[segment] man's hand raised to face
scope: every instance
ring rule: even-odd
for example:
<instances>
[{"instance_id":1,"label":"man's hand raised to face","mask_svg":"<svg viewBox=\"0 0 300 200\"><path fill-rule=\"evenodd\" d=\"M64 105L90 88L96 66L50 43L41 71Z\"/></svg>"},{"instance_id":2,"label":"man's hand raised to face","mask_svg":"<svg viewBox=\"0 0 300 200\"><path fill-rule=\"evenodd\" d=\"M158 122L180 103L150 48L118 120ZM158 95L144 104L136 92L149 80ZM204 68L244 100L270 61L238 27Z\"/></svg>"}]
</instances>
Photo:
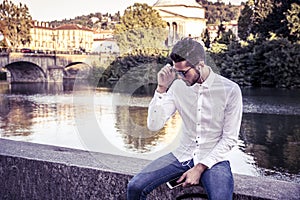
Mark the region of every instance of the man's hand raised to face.
<instances>
[{"instance_id":1,"label":"man's hand raised to face","mask_svg":"<svg viewBox=\"0 0 300 200\"><path fill-rule=\"evenodd\" d=\"M167 64L158 72L157 77L158 85L156 90L158 91L156 92L162 93L166 92L166 91L171 84L174 80L176 76L176 74L171 65L169 64Z\"/></svg>"}]
</instances>

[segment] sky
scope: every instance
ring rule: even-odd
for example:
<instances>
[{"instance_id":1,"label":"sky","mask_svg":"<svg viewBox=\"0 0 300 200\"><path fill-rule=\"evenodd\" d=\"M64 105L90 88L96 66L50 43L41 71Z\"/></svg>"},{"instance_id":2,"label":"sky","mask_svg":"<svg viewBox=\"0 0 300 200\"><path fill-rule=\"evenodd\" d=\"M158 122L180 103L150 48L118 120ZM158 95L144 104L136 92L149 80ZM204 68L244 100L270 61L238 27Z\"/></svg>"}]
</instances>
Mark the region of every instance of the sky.
<instances>
[{"instance_id":1,"label":"sky","mask_svg":"<svg viewBox=\"0 0 300 200\"><path fill-rule=\"evenodd\" d=\"M34 20L43 21L49 21L66 19L75 18L76 16L87 15L91 13L96 13L96 12L113 14L120 11L121 15L123 14L124 10L128 7L132 5L136 2L141 3L146 3L152 7L158 0L10 0L15 4L20 4L18 3L26 4L29 9L30 14ZM226 3L230 1L233 4L240 4L240 2L246 0L222 0ZM0 0L1 4L4 0ZM214 0L211 1L214 2Z\"/></svg>"}]
</instances>

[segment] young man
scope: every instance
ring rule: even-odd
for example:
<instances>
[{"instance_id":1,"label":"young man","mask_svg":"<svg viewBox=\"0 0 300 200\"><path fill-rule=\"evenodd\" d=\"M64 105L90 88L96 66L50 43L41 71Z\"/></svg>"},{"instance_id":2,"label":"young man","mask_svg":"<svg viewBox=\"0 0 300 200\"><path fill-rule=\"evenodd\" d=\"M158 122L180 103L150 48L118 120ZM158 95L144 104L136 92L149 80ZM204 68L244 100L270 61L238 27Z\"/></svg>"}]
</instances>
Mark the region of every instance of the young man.
<instances>
[{"instance_id":1,"label":"young man","mask_svg":"<svg viewBox=\"0 0 300 200\"><path fill-rule=\"evenodd\" d=\"M149 105L147 122L149 130L156 131L162 128L167 120L177 111L178 111L182 119L180 146L172 152L153 161L147 166L129 182L127 190L127 200L138 200L145 199L150 192L158 186L180 176L179 182L183 181L183 187L195 185L201 183L207 193L209 199L215 200L219 199L226 200L232 199L234 183L229 161L226 160L226 154L236 145L238 138L242 115L242 97L240 88L237 84L213 72L211 68L205 64L205 51L201 44L190 38L185 38L175 44L170 55L174 66L168 65L164 66L158 73L158 85L153 98Z\"/></svg>"}]
</instances>

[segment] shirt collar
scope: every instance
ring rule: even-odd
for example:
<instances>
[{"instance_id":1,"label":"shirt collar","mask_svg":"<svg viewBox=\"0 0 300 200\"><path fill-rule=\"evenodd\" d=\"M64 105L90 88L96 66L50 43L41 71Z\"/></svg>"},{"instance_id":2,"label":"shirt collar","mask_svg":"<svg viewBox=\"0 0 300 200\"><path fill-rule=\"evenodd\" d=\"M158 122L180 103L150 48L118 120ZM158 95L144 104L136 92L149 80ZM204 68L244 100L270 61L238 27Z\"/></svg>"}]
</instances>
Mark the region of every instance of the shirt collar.
<instances>
[{"instance_id":1,"label":"shirt collar","mask_svg":"<svg viewBox=\"0 0 300 200\"><path fill-rule=\"evenodd\" d=\"M213 84L215 78L215 74L211 68L211 67L208 66L208 67L210 71L209 75L205 81L201 84L197 83L190 87L193 89L196 89L196 91L198 87L199 88L201 86L208 88L212 88L211 87Z\"/></svg>"},{"instance_id":2,"label":"shirt collar","mask_svg":"<svg viewBox=\"0 0 300 200\"><path fill-rule=\"evenodd\" d=\"M204 87L210 88L213 84L215 78L215 74L211 68L211 67L208 66L210 71L209 76L207 78L202 84Z\"/></svg>"}]
</instances>

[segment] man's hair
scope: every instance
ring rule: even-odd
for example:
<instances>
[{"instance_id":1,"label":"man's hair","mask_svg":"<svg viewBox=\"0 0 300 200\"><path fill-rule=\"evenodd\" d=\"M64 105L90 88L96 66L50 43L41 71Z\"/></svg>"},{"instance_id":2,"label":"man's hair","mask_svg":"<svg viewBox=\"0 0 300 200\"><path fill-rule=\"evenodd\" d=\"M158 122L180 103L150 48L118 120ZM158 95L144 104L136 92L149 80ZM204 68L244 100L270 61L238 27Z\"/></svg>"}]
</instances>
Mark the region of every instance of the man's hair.
<instances>
[{"instance_id":1,"label":"man's hair","mask_svg":"<svg viewBox=\"0 0 300 200\"><path fill-rule=\"evenodd\" d=\"M204 61L205 63L205 52L203 47L200 43L195 40L191 38L184 38L176 43L174 46L170 55L170 57L175 63L180 62L186 60L191 67L196 67L199 63L200 61Z\"/></svg>"}]
</instances>

